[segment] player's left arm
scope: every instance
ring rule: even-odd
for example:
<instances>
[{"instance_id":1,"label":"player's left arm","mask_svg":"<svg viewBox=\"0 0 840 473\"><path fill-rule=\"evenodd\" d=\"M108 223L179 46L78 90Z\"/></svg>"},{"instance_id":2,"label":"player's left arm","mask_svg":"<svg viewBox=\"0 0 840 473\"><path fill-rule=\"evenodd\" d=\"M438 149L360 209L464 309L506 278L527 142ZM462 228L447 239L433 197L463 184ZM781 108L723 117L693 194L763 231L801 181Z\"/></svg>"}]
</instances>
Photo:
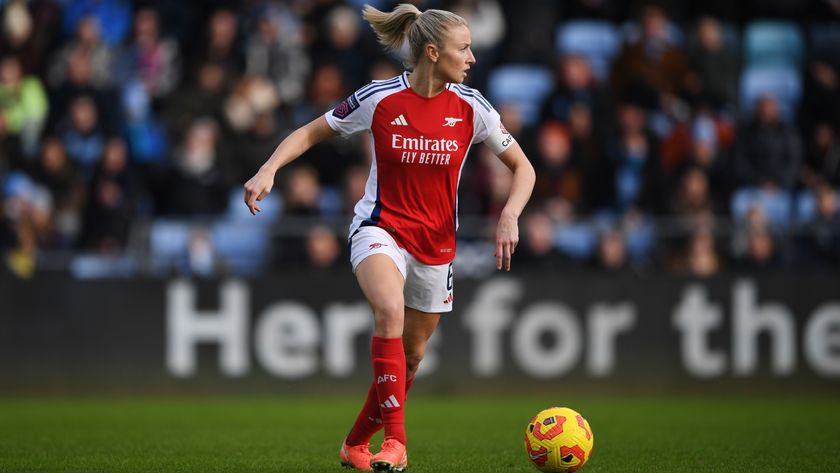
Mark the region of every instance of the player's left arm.
<instances>
[{"instance_id":1,"label":"player's left arm","mask_svg":"<svg viewBox=\"0 0 840 473\"><path fill-rule=\"evenodd\" d=\"M498 154L499 159L513 172L513 180L510 194L501 214L496 231L496 265L498 270L504 269L510 272L511 259L519 240L518 219L529 199L535 184L535 171L525 154L517 142L514 140L505 150Z\"/></svg>"}]
</instances>

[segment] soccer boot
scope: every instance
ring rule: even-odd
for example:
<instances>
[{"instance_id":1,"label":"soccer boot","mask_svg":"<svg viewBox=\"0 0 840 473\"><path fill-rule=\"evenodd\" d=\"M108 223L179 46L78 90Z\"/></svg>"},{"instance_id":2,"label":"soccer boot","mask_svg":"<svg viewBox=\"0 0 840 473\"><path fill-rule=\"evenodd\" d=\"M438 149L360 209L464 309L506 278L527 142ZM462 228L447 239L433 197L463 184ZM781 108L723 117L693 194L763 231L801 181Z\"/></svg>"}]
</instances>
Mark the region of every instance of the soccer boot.
<instances>
[{"instance_id":1,"label":"soccer boot","mask_svg":"<svg viewBox=\"0 0 840 473\"><path fill-rule=\"evenodd\" d=\"M403 472L407 467L407 458L406 447L396 439L389 438L384 440L382 447L380 452L373 456L370 465L374 471L391 473L396 472Z\"/></svg>"},{"instance_id":2,"label":"soccer boot","mask_svg":"<svg viewBox=\"0 0 840 473\"><path fill-rule=\"evenodd\" d=\"M365 471L372 471L371 464L372 458L373 456L369 450L369 444L363 444L355 446L348 446L345 439L342 444L340 451L341 463L345 468L355 469Z\"/></svg>"}]
</instances>

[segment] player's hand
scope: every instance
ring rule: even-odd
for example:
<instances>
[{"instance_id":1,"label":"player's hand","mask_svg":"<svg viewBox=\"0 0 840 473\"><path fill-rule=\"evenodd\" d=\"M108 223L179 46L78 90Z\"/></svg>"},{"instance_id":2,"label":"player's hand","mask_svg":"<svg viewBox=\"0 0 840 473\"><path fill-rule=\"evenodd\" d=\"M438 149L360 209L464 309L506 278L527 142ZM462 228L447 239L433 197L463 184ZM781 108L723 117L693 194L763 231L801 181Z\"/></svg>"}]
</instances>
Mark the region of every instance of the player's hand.
<instances>
[{"instance_id":1,"label":"player's hand","mask_svg":"<svg viewBox=\"0 0 840 473\"><path fill-rule=\"evenodd\" d=\"M501 270L510 271L511 263L511 258L514 253L519 240L518 222L515 216L503 212L497 225L496 234L496 264L497 270Z\"/></svg>"},{"instance_id":2,"label":"player's hand","mask_svg":"<svg viewBox=\"0 0 840 473\"><path fill-rule=\"evenodd\" d=\"M244 201L252 214L254 215L262 210L257 203L267 196L272 189L274 182L274 174L261 168L244 186L245 191L244 196Z\"/></svg>"}]
</instances>

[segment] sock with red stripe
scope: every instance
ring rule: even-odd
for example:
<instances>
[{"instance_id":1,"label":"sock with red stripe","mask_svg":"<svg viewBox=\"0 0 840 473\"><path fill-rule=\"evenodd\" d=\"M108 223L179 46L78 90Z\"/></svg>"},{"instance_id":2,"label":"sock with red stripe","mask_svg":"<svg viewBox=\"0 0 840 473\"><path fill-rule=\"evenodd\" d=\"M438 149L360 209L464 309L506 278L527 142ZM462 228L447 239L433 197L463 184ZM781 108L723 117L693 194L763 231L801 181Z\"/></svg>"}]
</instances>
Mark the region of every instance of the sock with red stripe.
<instances>
[{"instance_id":1,"label":"sock with red stripe","mask_svg":"<svg viewBox=\"0 0 840 473\"><path fill-rule=\"evenodd\" d=\"M383 427L385 431L385 438L393 438L406 445L406 436L404 424L404 408L406 385L406 368L404 348L401 337L393 338L374 337L372 341L372 353L374 378Z\"/></svg>"}]
</instances>

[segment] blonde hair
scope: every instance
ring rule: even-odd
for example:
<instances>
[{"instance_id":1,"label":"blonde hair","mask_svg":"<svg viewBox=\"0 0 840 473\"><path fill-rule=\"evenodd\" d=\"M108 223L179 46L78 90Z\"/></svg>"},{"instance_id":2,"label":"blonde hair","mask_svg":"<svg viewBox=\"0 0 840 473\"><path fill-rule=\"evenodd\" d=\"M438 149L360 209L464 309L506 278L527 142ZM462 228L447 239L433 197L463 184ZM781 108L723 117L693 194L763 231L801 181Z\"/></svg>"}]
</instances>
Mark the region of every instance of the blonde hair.
<instances>
[{"instance_id":1,"label":"blonde hair","mask_svg":"<svg viewBox=\"0 0 840 473\"><path fill-rule=\"evenodd\" d=\"M409 56L403 61L406 67L413 68L419 60L426 44L431 43L442 49L448 27L461 25L467 26L466 20L459 15L443 10L431 9L421 12L415 5L404 3L398 5L392 12L383 12L369 5L364 5L363 16L375 32L380 43L390 51L400 55L403 43L407 40L409 47Z\"/></svg>"}]
</instances>

